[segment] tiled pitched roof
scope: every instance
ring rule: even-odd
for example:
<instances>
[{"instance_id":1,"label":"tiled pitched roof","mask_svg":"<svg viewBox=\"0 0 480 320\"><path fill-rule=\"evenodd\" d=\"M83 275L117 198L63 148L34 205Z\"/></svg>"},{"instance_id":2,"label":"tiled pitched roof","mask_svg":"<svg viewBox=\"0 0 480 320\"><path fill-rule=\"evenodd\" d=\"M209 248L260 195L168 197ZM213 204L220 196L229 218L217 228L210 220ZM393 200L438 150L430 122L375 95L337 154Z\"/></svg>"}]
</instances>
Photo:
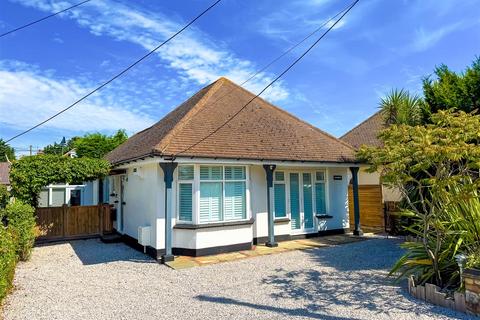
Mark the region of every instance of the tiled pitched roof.
<instances>
[{"instance_id":1,"label":"tiled pitched roof","mask_svg":"<svg viewBox=\"0 0 480 320\"><path fill-rule=\"evenodd\" d=\"M212 134L217 129L252 98L253 94L225 78L221 78L212 84L204 88L171 112L153 126L138 133L107 155L107 159L112 163L116 164L150 155L178 156L217 158L300 161L339 162L355 162L354 151L351 146L284 111L260 98L256 99L221 129ZM209 135L213 134L194 147L189 148Z\"/></svg>"},{"instance_id":2,"label":"tiled pitched roof","mask_svg":"<svg viewBox=\"0 0 480 320\"><path fill-rule=\"evenodd\" d=\"M370 117L343 135L340 139L346 142L352 146L356 149L360 148L363 145L379 147L383 146L382 141L378 137L381 130L385 129L386 125L380 110Z\"/></svg>"},{"instance_id":3,"label":"tiled pitched roof","mask_svg":"<svg viewBox=\"0 0 480 320\"><path fill-rule=\"evenodd\" d=\"M7 185L11 184L10 183L9 179L10 163L6 162L0 162L0 184Z\"/></svg>"}]
</instances>

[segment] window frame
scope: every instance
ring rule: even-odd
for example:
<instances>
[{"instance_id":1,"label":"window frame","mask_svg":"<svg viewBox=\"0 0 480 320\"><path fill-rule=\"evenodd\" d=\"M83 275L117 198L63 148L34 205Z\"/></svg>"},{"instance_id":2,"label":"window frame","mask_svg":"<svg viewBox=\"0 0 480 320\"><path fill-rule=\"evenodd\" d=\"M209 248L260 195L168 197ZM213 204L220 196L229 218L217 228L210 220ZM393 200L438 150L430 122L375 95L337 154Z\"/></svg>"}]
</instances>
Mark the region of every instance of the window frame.
<instances>
[{"instance_id":1,"label":"window frame","mask_svg":"<svg viewBox=\"0 0 480 320\"><path fill-rule=\"evenodd\" d=\"M313 176L314 196L314 215L328 215L330 211L329 210L329 193L328 186L329 188L328 179L328 170L326 169L316 169L314 172ZM325 199L324 198L325 206L325 212L322 213L318 212L317 205L316 197L317 187L317 183L323 183L324 187ZM323 180L318 180L317 177L317 172L323 172Z\"/></svg>"},{"instance_id":2,"label":"window frame","mask_svg":"<svg viewBox=\"0 0 480 320\"><path fill-rule=\"evenodd\" d=\"M280 220L288 218L290 218L290 213L288 208L289 202L287 198L288 191L287 188L287 171L285 170L275 170L273 173L273 185L272 206L273 210L274 220ZM285 195L284 197L284 201L285 215L280 217L277 217L275 213L275 184L279 184L284 186ZM283 173L283 180L277 180L276 177L276 173L277 173L279 172Z\"/></svg>"},{"instance_id":3,"label":"window frame","mask_svg":"<svg viewBox=\"0 0 480 320\"><path fill-rule=\"evenodd\" d=\"M193 224L198 225L216 223L236 222L247 221L251 218L250 193L250 170L249 165L239 164L229 164L207 163L196 164L188 163L180 163L179 166L194 166L194 180L179 180L179 169L175 169L175 182L174 186L176 195L175 217L177 222L184 224ZM221 215L221 219L217 221L200 222L200 186L202 182L211 183L221 183L222 187ZM239 219L225 220L224 216L225 200L225 184L229 182L245 182L245 218ZM182 183L188 183L192 182L192 221L180 220L180 194L179 185ZM222 167L222 178L216 180L208 179L200 180L200 167ZM225 174L225 167L243 167L245 170L245 179L226 179Z\"/></svg>"},{"instance_id":4,"label":"window frame","mask_svg":"<svg viewBox=\"0 0 480 320\"><path fill-rule=\"evenodd\" d=\"M176 199L177 197L176 216L176 220L182 223L193 223L195 220L195 193L196 195L195 188L195 184L196 172L194 164L193 167L194 172L193 176L193 179L185 179L180 180L179 177L179 168L176 170L176 179L177 183L175 184L177 189L177 194ZM192 186L192 217L191 221L185 220L181 220L180 217L180 185L183 184L191 184ZM193 166L190 164L185 164L184 166ZM182 165L179 165L179 167L182 166Z\"/></svg>"}]
</instances>

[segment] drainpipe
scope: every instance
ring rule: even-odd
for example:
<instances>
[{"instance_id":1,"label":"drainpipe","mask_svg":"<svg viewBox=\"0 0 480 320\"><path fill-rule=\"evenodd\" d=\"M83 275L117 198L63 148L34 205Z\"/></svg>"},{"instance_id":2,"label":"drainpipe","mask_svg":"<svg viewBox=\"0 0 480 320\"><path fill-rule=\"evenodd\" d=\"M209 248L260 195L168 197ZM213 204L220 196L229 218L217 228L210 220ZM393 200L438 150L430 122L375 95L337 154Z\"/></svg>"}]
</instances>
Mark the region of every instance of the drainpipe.
<instances>
[{"instance_id":1,"label":"drainpipe","mask_svg":"<svg viewBox=\"0 0 480 320\"><path fill-rule=\"evenodd\" d=\"M162 169L164 174L165 190L165 250L165 254L161 258L161 262L164 263L169 262L174 260L174 257L172 253L172 240L173 236L172 221L173 208L172 207L172 191L173 173L178 164L174 162L168 162L159 164Z\"/></svg>"},{"instance_id":2,"label":"drainpipe","mask_svg":"<svg viewBox=\"0 0 480 320\"><path fill-rule=\"evenodd\" d=\"M359 200L358 181L358 177L359 167L350 167L350 169L352 173L353 193L354 215L355 228L353 232L353 234L359 236L363 235L363 231L361 230L360 221L360 213Z\"/></svg>"},{"instance_id":3,"label":"drainpipe","mask_svg":"<svg viewBox=\"0 0 480 320\"><path fill-rule=\"evenodd\" d=\"M262 165L266 173L267 185L267 201L268 223L268 240L266 243L266 247L276 247L279 245L275 242L274 227L274 219L273 212L271 204L271 196L273 192L273 173L277 165Z\"/></svg>"}]
</instances>

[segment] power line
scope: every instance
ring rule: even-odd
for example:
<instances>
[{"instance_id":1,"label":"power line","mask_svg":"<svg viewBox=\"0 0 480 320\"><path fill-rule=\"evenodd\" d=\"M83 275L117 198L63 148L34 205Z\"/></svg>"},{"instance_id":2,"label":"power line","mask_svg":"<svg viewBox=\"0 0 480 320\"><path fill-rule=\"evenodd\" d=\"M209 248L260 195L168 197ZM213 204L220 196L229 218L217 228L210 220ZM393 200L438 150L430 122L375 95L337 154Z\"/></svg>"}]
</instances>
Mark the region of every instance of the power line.
<instances>
[{"instance_id":1,"label":"power line","mask_svg":"<svg viewBox=\"0 0 480 320\"><path fill-rule=\"evenodd\" d=\"M235 113L221 125L213 131L195 143L183 150L175 154L173 157L174 158L180 154L185 152L196 146L207 139L213 135L221 129L226 125L257 98L277 81L291 69L302 59L323 39L343 18L360 0L355 0L343 13L310 47L306 50L293 62L274 79L257 94L244 105Z\"/></svg>"},{"instance_id":2,"label":"power line","mask_svg":"<svg viewBox=\"0 0 480 320\"><path fill-rule=\"evenodd\" d=\"M121 76L141 62L154 53L164 45L170 41L186 29L220 2L223 0L217 0L188 23L178 31L149 52L110 79L94 89L67 107L61 110L52 116L30 128L20 133L5 141L7 143L35 129L70 109L93 94L109 84Z\"/></svg>"},{"instance_id":3,"label":"power line","mask_svg":"<svg viewBox=\"0 0 480 320\"><path fill-rule=\"evenodd\" d=\"M43 21L62 13L77 7L91 1L92 0L86 0L69 7L62 10L49 15L29 23L11 30L2 34L0 34L0 38L20 30L26 28L35 24Z\"/></svg>"}]
</instances>

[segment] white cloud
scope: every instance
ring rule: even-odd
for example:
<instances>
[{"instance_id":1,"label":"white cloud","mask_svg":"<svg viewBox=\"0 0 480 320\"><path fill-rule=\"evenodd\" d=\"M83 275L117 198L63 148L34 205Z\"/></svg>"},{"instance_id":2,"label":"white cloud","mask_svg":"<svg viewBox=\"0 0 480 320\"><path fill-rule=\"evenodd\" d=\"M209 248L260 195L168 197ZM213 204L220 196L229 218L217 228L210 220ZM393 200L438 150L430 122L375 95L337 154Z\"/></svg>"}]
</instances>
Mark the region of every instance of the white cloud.
<instances>
[{"instance_id":1,"label":"white cloud","mask_svg":"<svg viewBox=\"0 0 480 320\"><path fill-rule=\"evenodd\" d=\"M457 22L452 24L444 26L435 30L425 30L424 28L420 28L416 30L414 39L412 45L412 49L415 51L424 51L432 47L436 44L442 39L446 36L464 27L464 24L461 22Z\"/></svg>"},{"instance_id":2,"label":"white cloud","mask_svg":"<svg viewBox=\"0 0 480 320\"><path fill-rule=\"evenodd\" d=\"M93 88L92 84L85 84L73 79L58 79L47 73L41 73L34 67L19 63L14 63L16 71L3 62L0 66L0 122L2 126L18 129L26 129L49 117L72 103ZM106 131L113 131L123 127L130 133L143 129L155 121L143 113L130 111L122 106L111 102L109 96L103 95L83 102L44 125L46 128L66 130L71 132Z\"/></svg>"},{"instance_id":3,"label":"white cloud","mask_svg":"<svg viewBox=\"0 0 480 320\"><path fill-rule=\"evenodd\" d=\"M120 41L127 41L140 46L147 50L151 50L161 42L176 32L186 22L179 22L161 13L151 11L147 12L130 4L107 0L96 0L61 15L75 20L81 26L97 36L108 36ZM167 67L176 71L181 76L202 85L215 81L221 76L225 76L236 82L242 82L256 71L256 67L251 62L237 57L227 49L211 40L207 35L193 27L191 27L159 50L157 56L167 63ZM53 12L69 5L64 2L52 2L44 0L12 0L18 3L45 11ZM269 89L263 96L272 101L279 101L288 97L289 93L281 81ZM272 76L264 73L258 76L246 85L247 89L258 92L271 80Z\"/></svg>"}]
</instances>

